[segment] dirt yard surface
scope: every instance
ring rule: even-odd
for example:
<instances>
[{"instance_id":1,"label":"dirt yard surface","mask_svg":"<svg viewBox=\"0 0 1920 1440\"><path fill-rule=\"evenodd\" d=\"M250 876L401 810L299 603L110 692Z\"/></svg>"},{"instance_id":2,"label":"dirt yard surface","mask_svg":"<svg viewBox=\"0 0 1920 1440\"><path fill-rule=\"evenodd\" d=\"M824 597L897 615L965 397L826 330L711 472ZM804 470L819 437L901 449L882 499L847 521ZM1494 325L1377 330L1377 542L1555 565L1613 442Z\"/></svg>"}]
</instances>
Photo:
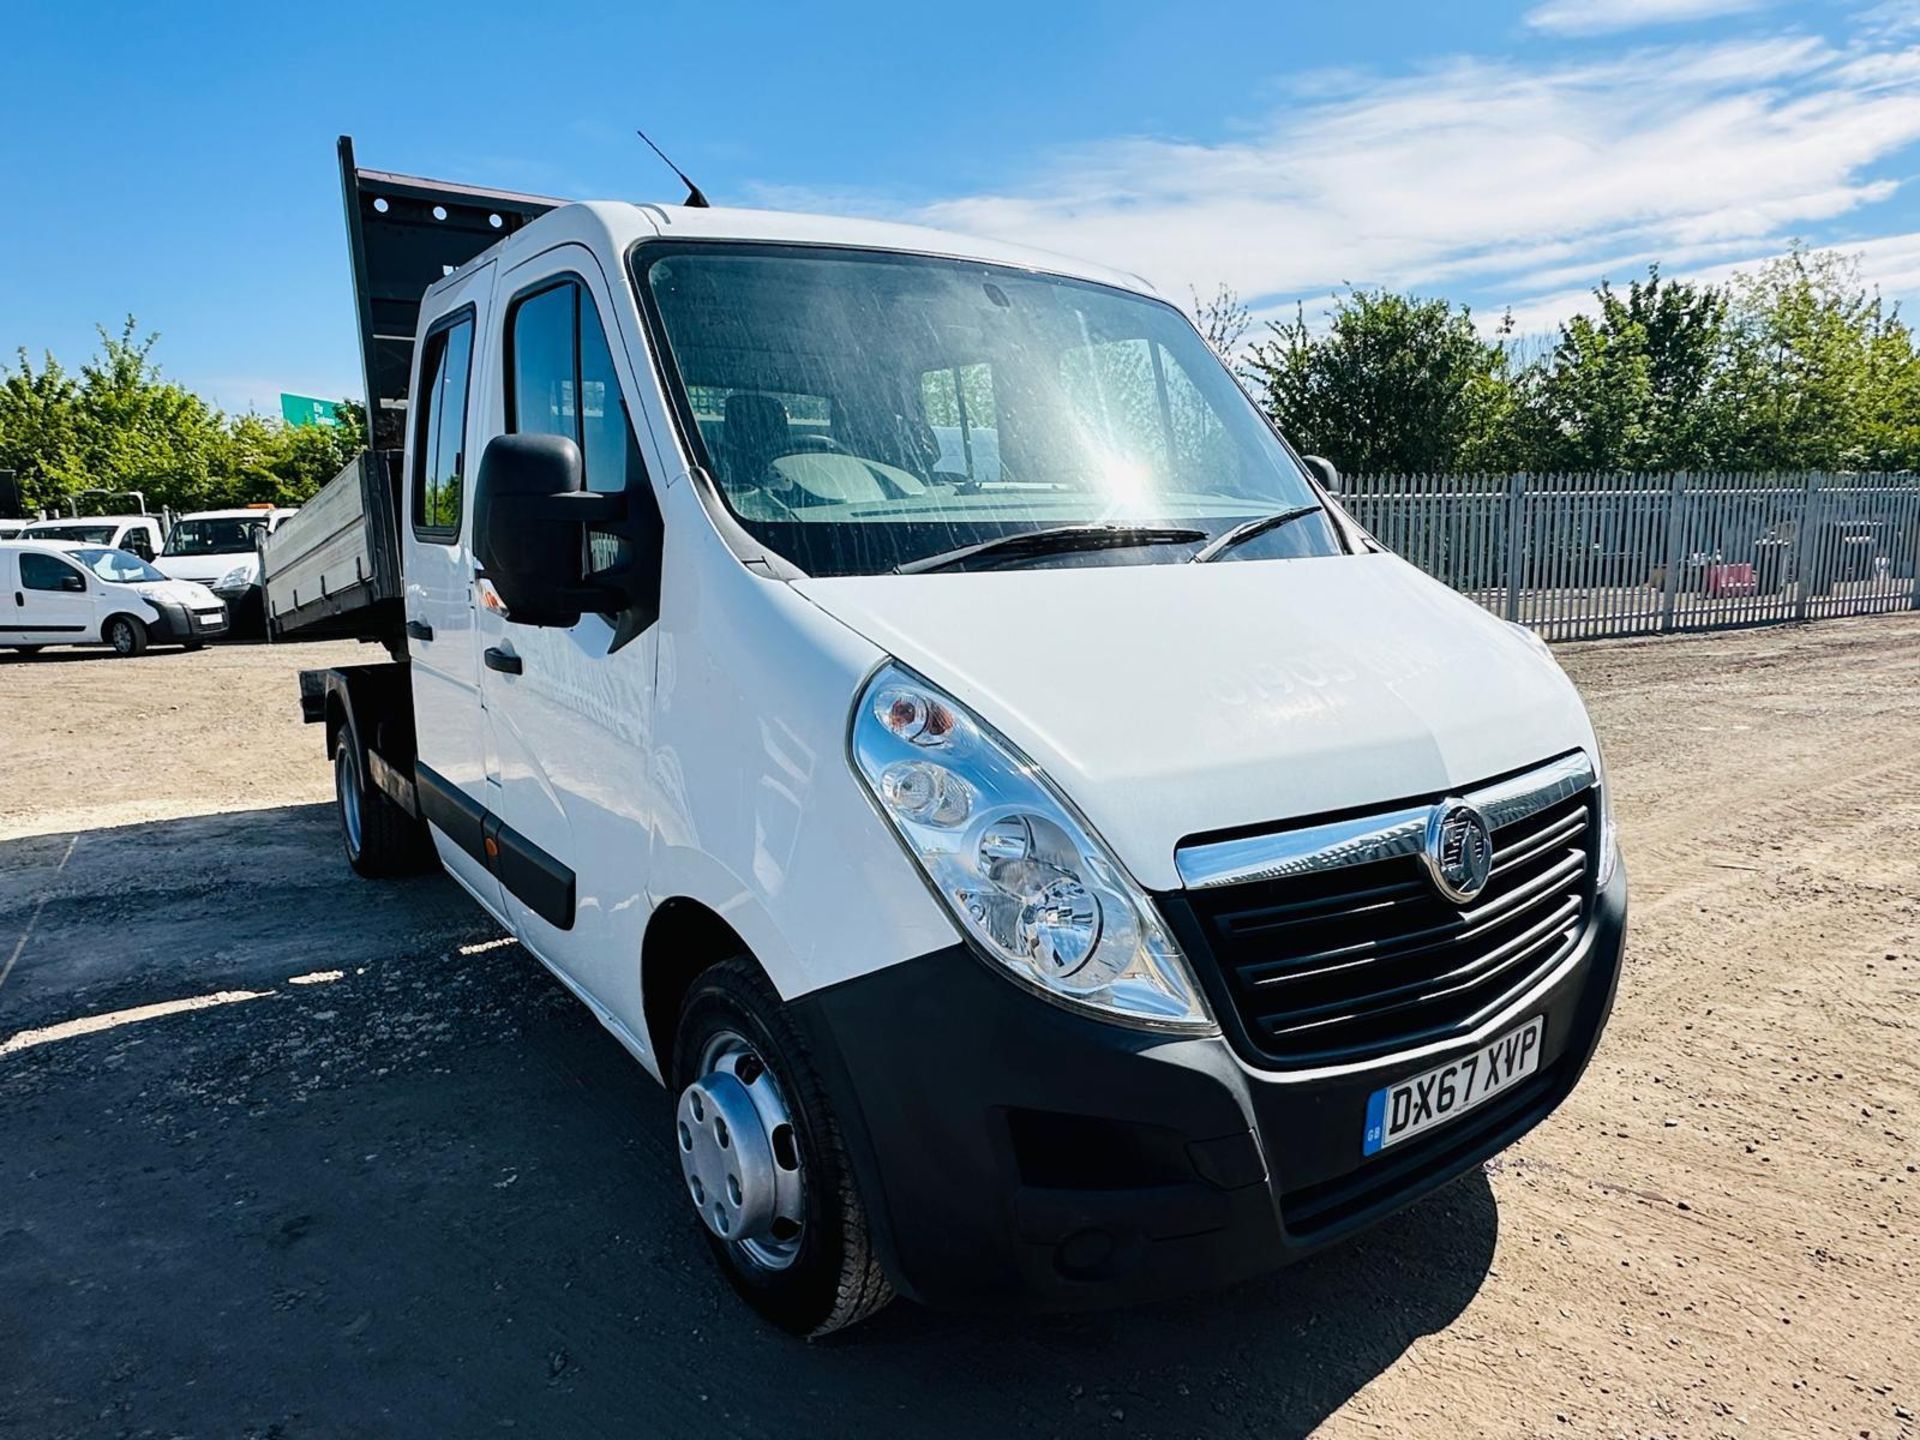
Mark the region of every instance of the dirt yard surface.
<instances>
[{"instance_id":1,"label":"dirt yard surface","mask_svg":"<svg viewBox=\"0 0 1920 1440\"><path fill-rule=\"evenodd\" d=\"M1611 1030L1573 1099L1511 1152L1351 1244L1228 1294L1146 1310L1065 1318L963 1320L900 1305L834 1343L804 1346L757 1325L711 1269L670 1155L668 1101L545 973L439 877L380 886L352 880L338 853L317 733L298 724L292 675L300 665L375 658L348 646L0 662L0 1435L151 1435L800 1434L1913 1437L1920 1387L1920 616L1563 649L1606 740L1634 891L1629 956ZM41 1036L22 1033L110 1015L122 1023Z\"/></svg>"}]
</instances>

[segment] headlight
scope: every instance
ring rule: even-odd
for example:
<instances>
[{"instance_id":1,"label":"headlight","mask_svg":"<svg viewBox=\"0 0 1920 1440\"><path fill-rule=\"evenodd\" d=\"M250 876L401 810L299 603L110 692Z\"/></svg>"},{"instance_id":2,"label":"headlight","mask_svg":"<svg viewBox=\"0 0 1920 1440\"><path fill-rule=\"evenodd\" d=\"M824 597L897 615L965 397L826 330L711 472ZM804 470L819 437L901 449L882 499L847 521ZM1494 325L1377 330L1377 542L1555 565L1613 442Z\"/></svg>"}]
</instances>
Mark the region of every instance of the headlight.
<instances>
[{"instance_id":1,"label":"headlight","mask_svg":"<svg viewBox=\"0 0 1920 1440\"><path fill-rule=\"evenodd\" d=\"M1597 888L1604 889L1611 882L1619 861L1619 853L1611 790L1608 781L1604 757L1596 737L1593 754L1600 792L1600 854L1597 875Z\"/></svg>"},{"instance_id":2,"label":"headlight","mask_svg":"<svg viewBox=\"0 0 1920 1440\"><path fill-rule=\"evenodd\" d=\"M875 674L856 705L850 742L855 765L885 815L962 927L1010 976L1051 998L1125 1023L1186 1031L1211 1030L1214 1024L1176 943L1160 922L1149 899L1028 758L944 692L891 663Z\"/></svg>"},{"instance_id":3,"label":"headlight","mask_svg":"<svg viewBox=\"0 0 1920 1440\"><path fill-rule=\"evenodd\" d=\"M252 583L251 565L241 564L232 568L212 587L216 590L233 590L246 588Z\"/></svg>"}]
</instances>

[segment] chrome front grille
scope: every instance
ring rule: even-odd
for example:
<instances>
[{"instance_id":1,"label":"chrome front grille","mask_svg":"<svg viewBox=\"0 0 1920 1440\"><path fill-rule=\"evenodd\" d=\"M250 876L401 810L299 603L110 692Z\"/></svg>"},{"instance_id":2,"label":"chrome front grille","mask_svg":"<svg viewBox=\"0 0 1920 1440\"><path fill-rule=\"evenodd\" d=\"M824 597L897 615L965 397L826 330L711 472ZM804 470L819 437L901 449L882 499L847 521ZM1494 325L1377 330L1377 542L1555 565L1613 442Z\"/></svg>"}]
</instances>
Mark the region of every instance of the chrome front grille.
<instances>
[{"instance_id":1,"label":"chrome front grille","mask_svg":"<svg viewBox=\"0 0 1920 1440\"><path fill-rule=\"evenodd\" d=\"M1557 966L1574 949L1591 909L1599 822L1594 772L1585 754L1575 754L1517 776L1474 788L1463 797L1486 817L1493 841L1492 871L1483 891L1463 905L1443 898L1429 879L1422 856L1428 821L1439 799L1288 830L1183 844L1177 857L1188 888L1181 896L1207 940L1252 1059L1285 1067L1321 1066L1367 1059L1467 1033L1497 1013Z\"/></svg>"}]
</instances>

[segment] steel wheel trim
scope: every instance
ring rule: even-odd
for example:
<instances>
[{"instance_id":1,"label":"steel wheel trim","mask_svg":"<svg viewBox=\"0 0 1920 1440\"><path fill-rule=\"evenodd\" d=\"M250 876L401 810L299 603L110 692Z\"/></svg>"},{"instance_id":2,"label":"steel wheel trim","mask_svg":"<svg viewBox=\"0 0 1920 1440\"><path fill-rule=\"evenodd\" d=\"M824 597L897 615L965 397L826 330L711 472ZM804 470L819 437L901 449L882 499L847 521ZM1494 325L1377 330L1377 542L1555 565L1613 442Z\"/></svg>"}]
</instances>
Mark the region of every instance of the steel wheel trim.
<instances>
[{"instance_id":1,"label":"steel wheel trim","mask_svg":"<svg viewBox=\"0 0 1920 1440\"><path fill-rule=\"evenodd\" d=\"M356 857L362 849L362 821L360 807L358 779L350 747L343 742L336 758L336 779L343 824L351 851Z\"/></svg>"},{"instance_id":2,"label":"steel wheel trim","mask_svg":"<svg viewBox=\"0 0 1920 1440\"><path fill-rule=\"evenodd\" d=\"M704 1049L695 1079L683 1090L676 1108L675 1141L689 1196L707 1229L765 1270L784 1270L796 1260L803 1237L805 1189L794 1122L772 1071L743 1036L729 1030L715 1035Z\"/></svg>"},{"instance_id":3,"label":"steel wheel trim","mask_svg":"<svg viewBox=\"0 0 1920 1440\"><path fill-rule=\"evenodd\" d=\"M112 647L117 653L124 655L131 653L133 645L133 634L129 625L122 620L112 625L109 640Z\"/></svg>"}]
</instances>

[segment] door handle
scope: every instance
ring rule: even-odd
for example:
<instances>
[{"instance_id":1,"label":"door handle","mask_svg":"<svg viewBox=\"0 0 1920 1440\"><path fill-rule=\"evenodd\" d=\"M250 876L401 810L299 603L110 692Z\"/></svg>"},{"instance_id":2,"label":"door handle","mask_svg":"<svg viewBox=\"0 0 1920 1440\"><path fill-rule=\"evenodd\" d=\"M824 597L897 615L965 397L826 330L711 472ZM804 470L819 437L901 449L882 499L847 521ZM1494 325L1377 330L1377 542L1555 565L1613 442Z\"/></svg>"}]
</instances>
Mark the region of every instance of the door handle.
<instances>
[{"instance_id":1,"label":"door handle","mask_svg":"<svg viewBox=\"0 0 1920 1440\"><path fill-rule=\"evenodd\" d=\"M505 674L517 675L524 672L521 657L497 647L489 647L484 651L483 660L487 668Z\"/></svg>"},{"instance_id":2,"label":"door handle","mask_svg":"<svg viewBox=\"0 0 1920 1440\"><path fill-rule=\"evenodd\" d=\"M16 606L24 606L24 596L22 592L17 590L14 594Z\"/></svg>"},{"instance_id":3,"label":"door handle","mask_svg":"<svg viewBox=\"0 0 1920 1440\"><path fill-rule=\"evenodd\" d=\"M405 632L409 638L425 641L431 641L435 635L431 624L415 620L408 620L405 624Z\"/></svg>"}]
</instances>

